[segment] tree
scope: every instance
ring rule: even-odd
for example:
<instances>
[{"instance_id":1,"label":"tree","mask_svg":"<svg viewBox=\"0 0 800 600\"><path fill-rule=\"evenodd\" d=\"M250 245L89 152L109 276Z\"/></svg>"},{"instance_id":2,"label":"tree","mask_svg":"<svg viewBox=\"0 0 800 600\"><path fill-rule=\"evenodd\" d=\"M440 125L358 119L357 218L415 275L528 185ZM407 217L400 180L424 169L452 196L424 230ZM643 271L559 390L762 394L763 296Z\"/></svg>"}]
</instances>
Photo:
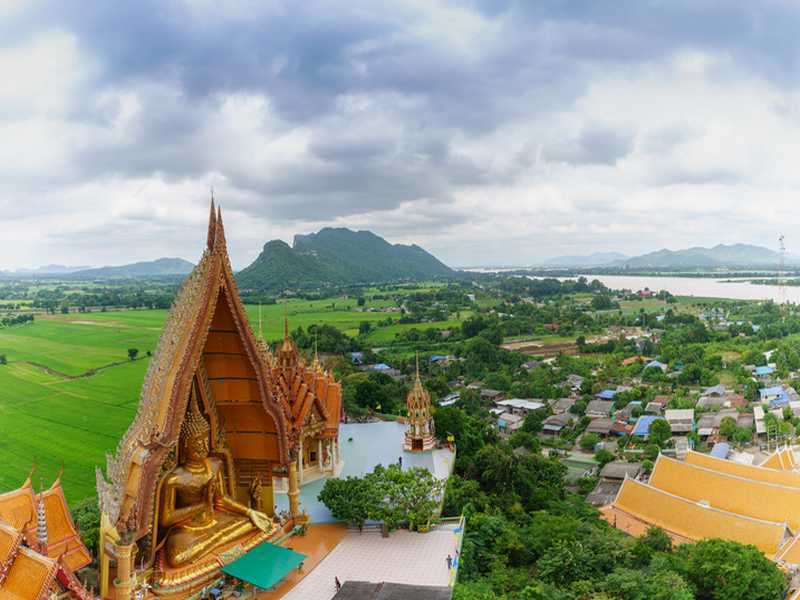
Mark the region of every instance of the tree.
<instances>
[{"instance_id":1,"label":"tree","mask_svg":"<svg viewBox=\"0 0 800 600\"><path fill-rule=\"evenodd\" d=\"M417 467L405 470L395 463L386 468L380 465L365 479L372 478L381 498L375 517L385 522L392 528L403 522L408 522L410 530L414 530L423 527L427 527L437 507L444 488L444 481L435 478L431 472L424 468Z\"/></svg>"},{"instance_id":2,"label":"tree","mask_svg":"<svg viewBox=\"0 0 800 600\"><path fill-rule=\"evenodd\" d=\"M81 536L82 540L86 546L93 554L97 553L100 530L100 511L95 498L86 498L75 505L71 510L71 514Z\"/></svg>"},{"instance_id":3,"label":"tree","mask_svg":"<svg viewBox=\"0 0 800 600\"><path fill-rule=\"evenodd\" d=\"M368 334L371 331L372 327L369 321L362 321L359 325L359 334L364 335Z\"/></svg>"},{"instance_id":4,"label":"tree","mask_svg":"<svg viewBox=\"0 0 800 600\"><path fill-rule=\"evenodd\" d=\"M737 431L738 427L736 420L731 417L724 417L720 424L719 432L722 437L724 437L730 441L734 439Z\"/></svg>"},{"instance_id":5,"label":"tree","mask_svg":"<svg viewBox=\"0 0 800 600\"><path fill-rule=\"evenodd\" d=\"M365 306L366 302L366 300L363 296L359 296L357 299L357 304L360 308L361 307Z\"/></svg>"},{"instance_id":6,"label":"tree","mask_svg":"<svg viewBox=\"0 0 800 600\"><path fill-rule=\"evenodd\" d=\"M755 546L719 539L711 539L680 546L676 552L685 565L687 580L697 589L696 597L700 600L779 600L784 599L787 585L784 576L776 564L768 559Z\"/></svg>"},{"instance_id":7,"label":"tree","mask_svg":"<svg viewBox=\"0 0 800 600\"><path fill-rule=\"evenodd\" d=\"M598 435L594 433L585 433L581 438L580 445L582 449L589 452L593 451L599 442L600 439Z\"/></svg>"},{"instance_id":8,"label":"tree","mask_svg":"<svg viewBox=\"0 0 800 600\"><path fill-rule=\"evenodd\" d=\"M668 422L664 419L656 419L651 423L649 431L649 440L660 447L663 447L666 442L672 435L671 428Z\"/></svg>"},{"instance_id":9,"label":"tree","mask_svg":"<svg viewBox=\"0 0 800 600\"><path fill-rule=\"evenodd\" d=\"M595 460L597 460L599 464L601 469L607 464L613 461L615 458L614 454L605 448L600 448L595 454Z\"/></svg>"},{"instance_id":10,"label":"tree","mask_svg":"<svg viewBox=\"0 0 800 600\"><path fill-rule=\"evenodd\" d=\"M375 484L374 479L351 477L343 479L337 478L327 479L320 493L318 498L331 512L336 519L345 521L352 525L362 528L367 519L373 518L378 509L380 501L379 491Z\"/></svg>"},{"instance_id":11,"label":"tree","mask_svg":"<svg viewBox=\"0 0 800 600\"><path fill-rule=\"evenodd\" d=\"M127 352L129 360L134 361L138 355L139 351L139 350L135 348L129 348Z\"/></svg>"},{"instance_id":12,"label":"tree","mask_svg":"<svg viewBox=\"0 0 800 600\"><path fill-rule=\"evenodd\" d=\"M7 365L7 358L6 354L0 354L0 365Z\"/></svg>"}]
</instances>

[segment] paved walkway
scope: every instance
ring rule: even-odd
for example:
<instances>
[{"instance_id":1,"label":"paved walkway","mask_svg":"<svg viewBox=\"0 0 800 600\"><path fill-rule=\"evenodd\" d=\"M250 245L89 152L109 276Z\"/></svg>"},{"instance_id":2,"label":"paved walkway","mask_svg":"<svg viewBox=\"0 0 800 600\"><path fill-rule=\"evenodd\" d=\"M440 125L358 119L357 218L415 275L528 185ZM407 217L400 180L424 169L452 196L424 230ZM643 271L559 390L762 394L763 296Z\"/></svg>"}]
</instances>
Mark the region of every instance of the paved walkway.
<instances>
[{"instance_id":1,"label":"paved walkway","mask_svg":"<svg viewBox=\"0 0 800 600\"><path fill-rule=\"evenodd\" d=\"M386 581L397 583L444 586L449 585L450 573L446 564L447 555L455 556L458 539L452 528L443 528L424 534L414 533L403 530L394 532L387 538L383 538L376 530L361 534L351 531L321 563L284 596L284 600L330 600L335 594L335 576L343 583L349 580L377 582Z\"/></svg>"}]
</instances>

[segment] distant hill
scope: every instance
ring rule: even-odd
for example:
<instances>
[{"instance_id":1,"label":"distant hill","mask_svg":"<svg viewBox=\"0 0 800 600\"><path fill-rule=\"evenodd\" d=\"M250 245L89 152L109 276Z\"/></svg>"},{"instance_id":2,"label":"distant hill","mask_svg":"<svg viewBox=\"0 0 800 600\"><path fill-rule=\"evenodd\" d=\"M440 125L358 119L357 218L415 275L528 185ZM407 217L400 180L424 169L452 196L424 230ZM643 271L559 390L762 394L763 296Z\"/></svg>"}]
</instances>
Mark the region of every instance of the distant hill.
<instances>
[{"instance_id":1,"label":"distant hill","mask_svg":"<svg viewBox=\"0 0 800 600\"><path fill-rule=\"evenodd\" d=\"M721 244L711 248L697 247L675 251L664 249L617 262L612 265L628 268L676 269L681 268L765 267L776 268L779 263L779 254L775 251L759 246L744 244L725 245ZM787 262L796 263L796 259L789 258Z\"/></svg>"},{"instance_id":2,"label":"distant hill","mask_svg":"<svg viewBox=\"0 0 800 600\"><path fill-rule=\"evenodd\" d=\"M278 293L289 290L425 279L455 276L455 272L417 245L391 244L382 238L369 231L354 231L344 228L324 228L317 233L295 236L293 247L280 240L269 241L254 262L236 275L241 290L268 293Z\"/></svg>"},{"instance_id":3,"label":"distant hill","mask_svg":"<svg viewBox=\"0 0 800 600\"><path fill-rule=\"evenodd\" d=\"M598 252L588 255L560 256L547 259L541 265L551 267L593 267L602 266L628 259L627 255L617 252Z\"/></svg>"},{"instance_id":4,"label":"distant hill","mask_svg":"<svg viewBox=\"0 0 800 600\"><path fill-rule=\"evenodd\" d=\"M109 266L83 270L65 275L71 279L137 278L148 277L188 275L194 267L193 263L180 258L161 258L153 261L145 261L119 266Z\"/></svg>"},{"instance_id":5,"label":"distant hill","mask_svg":"<svg viewBox=\"0 0 800 600\"><path fill-rule=\"evenodd\" d=\"M51 275L68 274L83 270L91 269L91 267L87 265L81 266L68 266L55 264L52 264L30 269L23 268L14 270L12 274L19 275Z\"/></svg>"}]
</instances>

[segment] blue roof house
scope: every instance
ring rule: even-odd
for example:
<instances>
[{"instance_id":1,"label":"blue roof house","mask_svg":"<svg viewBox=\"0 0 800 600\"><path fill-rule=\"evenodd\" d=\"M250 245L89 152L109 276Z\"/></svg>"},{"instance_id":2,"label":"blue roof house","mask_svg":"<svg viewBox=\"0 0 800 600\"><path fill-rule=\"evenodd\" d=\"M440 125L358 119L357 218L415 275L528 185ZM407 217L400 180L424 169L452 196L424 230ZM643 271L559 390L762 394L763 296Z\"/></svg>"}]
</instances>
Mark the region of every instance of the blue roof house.
<instances>
[{"instance_id":1,"label":"blue roof house","mask_svg":"<svg viewBox=\"0 0 800 600\"><path fill-rule=\"evenodd\" d=\"M766 377L774 373L775 369L769 366L757 366L754 371L755 375L758 377Z\"/></svg>"},{"instance_id":2,"label":"blue roof house","mask_svg":"<svg viewBox=\"0 0 800 600\"><path fill-rule=\"evenodd\" d=\"M773 386L771 387L763 388L759 389L760 402L765 403L769 403L770 408L775 408L783 406L789 403L790 399L788 395L782 386Z\"/></svg>"},{"instance_id":3,"label":"blue roof house","mask_svg":"<svg viewBox=\"0 0 800 600\"><path fill-rule=\"evenodd\" d=\"M613 400L617 393L615 390L605 389L595 395L596 398L604 400Z\"/></svg>"},{"instance_id":4,"label":"blue roof house","mask_svg":"<svg viewBox=\"0 0 800 600\"><path fill-rule=\"evenodd\" d=\"M657 360L653 360L645 365L644 369L657 368L664 372L668 369L668 365Z\"/></svg>"},{"instance_id":5,"label":"blue roof house","mask_svg":"<svg viewBox=\"0 0 800 600\"><path fill-rule=\"evenodd\" d=\"M650 427L653 422L664 417L653 415L641 415L635 424L632 435L640 437L647 437L649 434Z\"/></svg>"}]
</instances>

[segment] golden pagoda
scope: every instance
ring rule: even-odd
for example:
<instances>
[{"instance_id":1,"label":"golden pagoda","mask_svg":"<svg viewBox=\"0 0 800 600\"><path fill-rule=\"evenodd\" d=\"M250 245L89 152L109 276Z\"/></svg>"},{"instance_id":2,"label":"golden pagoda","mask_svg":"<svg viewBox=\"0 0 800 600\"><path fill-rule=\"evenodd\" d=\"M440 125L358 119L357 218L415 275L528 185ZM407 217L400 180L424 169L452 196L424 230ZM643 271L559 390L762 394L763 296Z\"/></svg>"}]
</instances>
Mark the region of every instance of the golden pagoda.
<instances>
[{"instance_id":1,"label":"golden pagoda","mask_svg":"<svg viewBox=\"0 0 800 600\"><path fill-rule=\"evenodd\" d=\"M220 578L220 568L264 541L282 536L307 517L299 510L298 495L303 476L335 474L339 464L338 429L342 407L341 385L317 363L307 366L289 337L287 318L283 343L276 354L252 333L240 298L228 256L222 215L212 199L206 246L201 259L177 295L143 383L137 415L112 457L108 455L106 472L96 471L101 520L100 583L102 597L129 600L136 589L148 586L161 598L183 598ZM288 491L290 518L279 519L273 512L276 487Z\"/></svg>"},{"instance_id":2,"label":"golden pagoda","mask_svg":"<svg viewBox=\"0 0 800 600\"><path fill-rule=\"evenodd\" d=\"M430 396L422 384L419 371L419 360L417 356L415 381L407 397L408 424L405 436L404 451L419 452L431 450L435 447L434 424L430 408Z\"/></svg>"}]
</instances>

